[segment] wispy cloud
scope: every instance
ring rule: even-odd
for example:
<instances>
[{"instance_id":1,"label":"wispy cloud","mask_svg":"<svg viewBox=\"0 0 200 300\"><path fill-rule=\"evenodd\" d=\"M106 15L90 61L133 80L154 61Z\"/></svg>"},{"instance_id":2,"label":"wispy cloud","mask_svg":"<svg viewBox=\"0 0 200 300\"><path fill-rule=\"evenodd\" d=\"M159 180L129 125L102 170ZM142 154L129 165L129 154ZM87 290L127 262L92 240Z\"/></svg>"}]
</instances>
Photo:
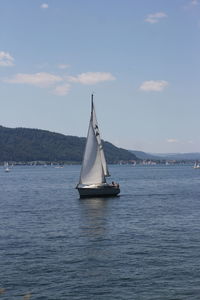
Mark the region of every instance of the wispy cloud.
<instances>
[{"instance_id":1,"label":"wispy cloud","mask_svg":"<svg viewBox=\"0 0 200 300\"><path fill-rule=\"evenodd\" d=\"M162 19L168 17L166 13L162 12L158 12L154 14L150 14L146 17L145 22L151 23L152 24L157 23Z\"/></svg>"},{"instance_id":2,"label":"wispy cloud","mask_svg":"<svg viewBox=\"0 0 200 300\"><path fill-rule=\"evenodd\" d=\"M151 81L146 81L141 84L139 88L140 90L145 91L154 91L159 92L164 90L164 88L165 88L170 84L166 81L162 80L153 81L155 80L149 80Z\"/></svg>"},{"instance_id":3,"label":"wispy cloud","mask_svg":"<svg viewBox=\"0 0 200 300\"><path fill-rule=\"evenodd\" d=\"M47 9L49 7L47 3L43 3L43 5L42 3L40 7L43 9Z\"/></svg>"},{"instance_id":4,"label":"wispy cloud","mask_svg":"<svg viewBox=\"0 0 200 300\"><path fill-rule=\"evenodd\" d=\"M109 73L103 73L99 72L93 73L87 72L89 73L83 73L76 76L57 75L55 74L44 72L29 74L23 73L19 73L9 78L2 79L2 81L11 84L23 84L35 86L42 88L51 88L51 92L56 95L61 96L67 95L69 93L72 83L78 83L86 85L91 85L96 84L100 82L107 81L116 79Z\"/></svg>"},{"instance_id":5,"label":"wispy cloud","mask_svg":"<svg viewBox=\"0 0 200 300\"><path fill-rule=\"evenodd\" d=\"M174 138L169 138L165 140L165 142L173 144L177 143L175 144L186 145L193 145L195 144L193 140L181 140Z\"/></svg>"},{"instance_id":6,"label":"wispy cloud","mask_svg":"<svg viewBox=\"0 0 200 300\"><path fill-rule=\"evenodd\" d=\"M58 64L58 68L61 69L65 69L69 68L69 65L67 64Z\"/></svg>"},{"instance_id":7,"label":"wispy cloud","mask_svg":"<svg viewBox=\"0 0 200 300\"><path fill-rule=\"evenodd\" d=\"M57 83L63 81L63 78L60 76L49 73L41 72L42 73L29 74L19 73L12 77L7 79L4 79L4 82L10 83L23 84L27 84L42 87L47 87Z\"/></svg>"},{"instance_id":8,"label":"wispy cloud","mask_svg":"<svg viewBox=\"0 0 200 300\"><path fill-rule=\"evenodd\" d=\"M198 5L200 4L200 0L188 0L187 4L184 6L182 7L186 10L189 10L194 8Z\"/></svg>"},{"instance_id":9,"label":"wispy cloud","mask_svg":"<svg viewBox=\"0 0 200 300\"><path fill-rule=\"evenodd\" d=\"M178 143L180 141L178 139L170 138L169 137L166 141L168 142L166 143Z\"/></svg>"},{"instance_id":10,"label":"wispy cloud","mask_svg":"<svg viewBox=\"0 0 200 300\"><path fill-rule=\"evenodd\" d=\"M115 80L115 78L111 73L101 72L86 72L88 73L83 73L76 76L69 76L68 79L71 82L76 83L80 83L86 85L91 85L96 84L100 82L109 81Z\"/></svg>"},{"instance_id":11,"label":"wispy cloud","mask_svg":"<svg viewBox=\"0 0 200 300\"><path fill-rule=\"evenodd\" d=\"M13 66L14 64L14 59L8 52L0 51L0 66L7 67Z\"/></svg>"},{"instance_id":12,"label":"wispy cloud","mask_svg":"<svg viewBox=\"0 0 200 300\"><path fill-rule=\"evenodd\" d=\"M70 90L70 84L62 84L64 85L59 85L55 87L56 88L52 91L53 93L54 94L59 96L63 96L68 94Z\"/></svg>"},{"instance_id":13,"label":"wispy cloud","mask_svg":"<svg viewBox=\"0 0 200 300\"><path fill-rule=\"evenodd\" d=\"M195 6L199 4L199 0L191 0L191 5Z\"/></svg>"}]
</instances>

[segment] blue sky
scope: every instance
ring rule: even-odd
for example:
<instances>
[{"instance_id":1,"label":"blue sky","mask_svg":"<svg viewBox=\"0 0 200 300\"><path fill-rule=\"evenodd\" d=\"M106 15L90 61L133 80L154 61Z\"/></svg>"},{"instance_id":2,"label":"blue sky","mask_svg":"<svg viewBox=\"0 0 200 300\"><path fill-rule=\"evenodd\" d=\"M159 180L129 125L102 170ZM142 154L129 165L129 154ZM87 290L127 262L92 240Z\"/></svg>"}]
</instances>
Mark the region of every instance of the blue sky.
<instances>
[{"instance_id":1,"label":"blue sky","mask_svg":"<svg viewBox=\"0 0 200 300\"><path fill-rule=\"evenodd\" d=\"M45 129L69 135L86 136L89 118L91 93L94 93L95 104L102 137L120 147L151 152L200 152L199 116L200 108L200 0L51 0L47 1L29 0L1 0L0 6L0 124L9 127L25 127Z\"/></svg>"}]
</instances>

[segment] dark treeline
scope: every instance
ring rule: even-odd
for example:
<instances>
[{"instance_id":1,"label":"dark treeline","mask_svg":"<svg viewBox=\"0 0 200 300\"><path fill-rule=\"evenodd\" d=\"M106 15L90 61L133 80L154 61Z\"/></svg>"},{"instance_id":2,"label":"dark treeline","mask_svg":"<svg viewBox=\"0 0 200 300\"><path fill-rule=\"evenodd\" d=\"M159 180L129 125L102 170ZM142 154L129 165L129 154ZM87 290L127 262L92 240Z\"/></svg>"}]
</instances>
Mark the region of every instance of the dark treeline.
<instances>
[{"instance_id":1,"label":"dark treeline","mask_svg":"<svg viewBox=\"0 0 200 300\"><path fill-rule=\"evenodd\" d=\"M86 140L84 137L68 136L44 130L37 129L21 128L7 128L0 125L0 161L13 161L18 162L22 161L26 162L33 161L60 161L78 163L82 162L83 153ZM104 147L105 151L105 155L108 163L116 163L120 161L124 161L137 160L136 156L128 151L117 147L112 144L108 142L103 142Z\"/></svg>"}]
</instances>

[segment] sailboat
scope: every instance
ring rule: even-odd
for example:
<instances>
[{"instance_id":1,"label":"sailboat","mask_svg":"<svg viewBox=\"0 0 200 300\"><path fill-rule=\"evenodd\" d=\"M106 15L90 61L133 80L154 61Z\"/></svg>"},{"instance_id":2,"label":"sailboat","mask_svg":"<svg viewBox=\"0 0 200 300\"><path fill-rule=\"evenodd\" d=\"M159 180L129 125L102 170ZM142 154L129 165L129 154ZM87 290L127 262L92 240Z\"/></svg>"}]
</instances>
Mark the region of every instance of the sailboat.
<instances>
[{"instance_id":1,"label":"sailboat","mask_svg":"<svg viewBox=\"0 0 200 300\"><path fill-rule=\"evenodd\" d=\"M200 169L200 164L196 161L193 167L195 169Z\"/></svg>"},{"instance_id":2,"label":"sailboat","mask_svg":"<svg viewBox=\"0 0 200 300\"><path fill-rule=\"evenodd\" d=\"M87 137L83 159L82 165L81 169L79 182L76 187L79 190L80 198L87 197L117 196L120 192L119 184L114 183L110 184L106 182L106 177L110 176L107 165L102 144L98 125L94 106L93 99L93 94L91 97L91 115L89 123L89 127Z\"/></svg>"},{"instance_id":3,"label":"sailboat","mask_svg":"<svg viewBox=\"0 0 200 300\"><path fill-rule=\"evenodd\" d=\"M8 162L5 162L4 164L4 168L5 172L10 172L10 168L9 167Z\"/></svg>"}]
</instances>

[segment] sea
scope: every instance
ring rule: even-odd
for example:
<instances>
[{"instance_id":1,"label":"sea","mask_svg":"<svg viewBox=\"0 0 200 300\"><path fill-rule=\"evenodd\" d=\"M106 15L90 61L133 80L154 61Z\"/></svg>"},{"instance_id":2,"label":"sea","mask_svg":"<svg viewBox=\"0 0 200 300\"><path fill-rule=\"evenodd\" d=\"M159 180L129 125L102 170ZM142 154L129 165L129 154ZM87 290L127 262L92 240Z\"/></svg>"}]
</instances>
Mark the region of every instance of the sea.
<instances>
[{"instance_id":1,"label":"sea","mask_svg":"<svg viewBox=\"0 0 200 300\"><path fill-rule=\"evenodd\" d=\"M85 299L92 300L200 300L200 169L193 169L191 165L156 165L150 166L114 165L108 166L112 175L111 179L119 183L121 187L120 197L104 198L79 199L78 193L75 187L79 179L80 165L67 165L62 168L56 168L52 166L14 166L9 174L5 172L2 166L0 170L0 300L81 300Z\"/></svg>"}]
</instances>

